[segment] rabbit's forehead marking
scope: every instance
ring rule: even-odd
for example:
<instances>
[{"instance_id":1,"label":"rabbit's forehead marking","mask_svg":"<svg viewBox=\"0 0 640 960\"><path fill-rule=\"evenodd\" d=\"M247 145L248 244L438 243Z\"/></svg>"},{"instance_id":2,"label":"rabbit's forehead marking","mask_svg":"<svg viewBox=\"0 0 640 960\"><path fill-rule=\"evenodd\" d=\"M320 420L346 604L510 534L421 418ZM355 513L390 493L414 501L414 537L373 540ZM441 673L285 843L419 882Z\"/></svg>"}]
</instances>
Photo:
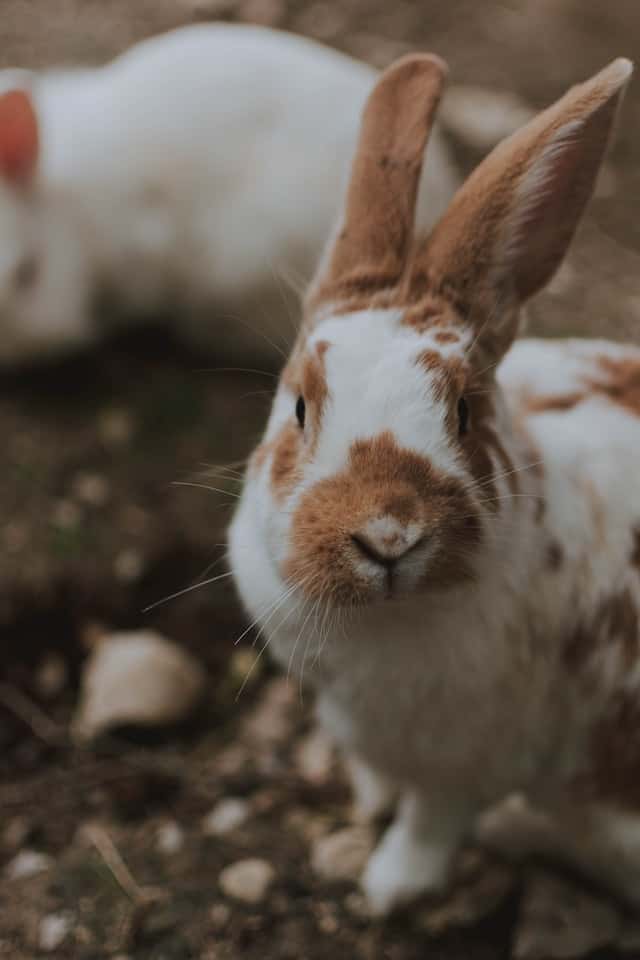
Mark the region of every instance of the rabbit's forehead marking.
<instances>
[{"instance_id":1,"label":"rabbit's forehead marking","mask_svg":"<svg viewBox=\"0 0 640 960\"><path fill-rule=\"evenodd\" d=\"M317 457L309 471L309 479L318 480L342 469L348 461L351 445L355 440L391 433L402 447L413 450L436 463L439 468L462 476L458 455L451 444L449 393L444 397L443 380L453 381L452 371L457 371L463 363L462 342L438 344L430 333L419 335L402 323L403 310L391 309L356 313L327 319L318 325L308 341L307 349L313 351L318 341L328 341L331 345L326 354L326 379L329 398L317 442ZM439 362L430 371L419 361L425 350L431 350Z\"/></svg>"}]
</instances>

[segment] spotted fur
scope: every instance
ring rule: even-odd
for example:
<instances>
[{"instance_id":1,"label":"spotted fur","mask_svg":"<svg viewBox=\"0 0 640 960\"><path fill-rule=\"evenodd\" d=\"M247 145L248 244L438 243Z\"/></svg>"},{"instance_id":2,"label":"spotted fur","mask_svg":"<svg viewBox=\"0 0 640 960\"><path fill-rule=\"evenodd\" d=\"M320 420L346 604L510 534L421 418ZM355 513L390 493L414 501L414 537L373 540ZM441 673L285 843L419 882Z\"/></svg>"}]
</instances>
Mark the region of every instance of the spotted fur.
<instances>
[{"instance_id":1,"label":"spotted fur","mask_svg":"<svg viewBox=\"0 0 640 960\"><path fill-rule=\"evenodd\" d=\"M342 219L312 287L300 335L281 381L263 443L253 460L230 537L233 569L244 603L263 629L276 656L303 679L316 681L321 719L352 760L368 811L395 786L402 796L397 816L365 870L363 884L372 907L380 912L446 881L449 860L479 810L516 789L557 809L598 804L636 809L640 803L640 645L640 350L602 341L517 341L519 308L557 269L591 192L631 66L620 60L576 88L483 161L429 237L412 238L412 216L423 148L445 73L434 58L409 57L384 74L368 104ZM640 861L622 880L619 868L609 878L640 903ZM298 396L308 404L303 427L295 419Z\"/></svg>"}]
</instances>

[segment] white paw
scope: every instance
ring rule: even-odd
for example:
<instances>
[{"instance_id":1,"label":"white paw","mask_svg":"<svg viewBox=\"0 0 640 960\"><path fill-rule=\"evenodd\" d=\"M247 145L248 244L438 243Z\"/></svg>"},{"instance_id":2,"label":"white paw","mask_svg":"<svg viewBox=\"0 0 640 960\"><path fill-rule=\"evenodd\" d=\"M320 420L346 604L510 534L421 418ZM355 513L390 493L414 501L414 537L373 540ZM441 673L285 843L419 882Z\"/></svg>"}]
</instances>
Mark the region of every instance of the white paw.
<instances>
[{"instance_id":1,"label":"white paw","mask_svg":"<svg viewBox=\"0 0 640 960\"><path fill-rule=\"evenodd\" d=\"M354 758L350 758L347 763L353 791L352 818L358 822L368 823L392 813L397 797L397 790L388 779L377 773Z\"/></svg>"},{"instance_id":2,"label":"white paw","mask_svg":"<svg viewBox=\"0 0 640 960\"><path fill-rule=\"evenodd\" d=\"M446 885L452 852L449 846L443 845L419 843L406 832L401 824L395 824L387 832L367 863L361 883L368 902L369 910L373 915L382 916L424 894L440 892Z\"/></svg>"}]
</instances>

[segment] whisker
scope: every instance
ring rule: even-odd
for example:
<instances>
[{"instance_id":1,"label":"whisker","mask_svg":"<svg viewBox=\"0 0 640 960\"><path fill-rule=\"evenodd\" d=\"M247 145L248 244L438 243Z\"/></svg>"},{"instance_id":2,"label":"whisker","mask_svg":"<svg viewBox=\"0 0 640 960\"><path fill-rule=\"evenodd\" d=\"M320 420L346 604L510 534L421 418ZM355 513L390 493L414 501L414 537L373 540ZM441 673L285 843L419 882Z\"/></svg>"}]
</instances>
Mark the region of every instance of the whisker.
<instances>
[{"instance_id":1,"label":"whisker","mask_svg":"<svg viewBox=\"0 0 640 960\"><path fill-rule=\"evenodd\" d=\"M143 608L142 612L146 613L161 605L186 594L200 587L206 586L228 577L232 576L232 572L229 571L211 578L198 582L171 594Z\"/></svg>"},{"instance_id":2,"label":"whisker","mask_svg":"<svg viewBox=\"0 0 640 960\"><path fill-rule=\"evenodd\" d=\"M227 319L241 324L248 329L251 333L259 336L281 356L285 361L288 359L287 355L265 332L238 315L230 314L222 315L220 319Z\"/></svg>"},{"instance_id":3,"label":"whisker","mask_svg":"<svg viewBox=\"0 0 640 960\"><path fill-rule=\"evenodd\" d=\"M268 604L266 609L260 613L258 615L246 628L234 642L234 646L239 644L250 631L251 629L255 627L260 620L265 616L275 607L277 607L284 598L288 597L295 587L291 587L288 591L285 591L284 595L281 594L276 600Z\"/></svg>"},{"instance_id":4,"label":"whisker","mask_svg":"<svg viewBox=\"0 0 640 960\"><path fill-rule=\"evenodd\" d=\"M227 490L200 483L188 481L173 481L171 485L176 486L192 487L218 493L223 495L230 496L236 499L240 499L240 494Z\"/></svg>"},{"instance_id":5,"label":"whisker","mask_svg":"<svg viewBox=\"0 0 640 960\"><path fill-rule=\"evenodd\" d=\"M266 640L264 644L260 649L255 659L247 672L235 698L235 702L237 703L251 676L254 670L270 643L272 638L275 634L284 624L289 617L295 612L296 608L294 606L285 616L276 629Z\"/></svg>"},{"instance_id":6,"label":"whisker","mask_svg":"<svg viewBox=\"0 0 640 960\"><path fill-rule=\"evenodd\" d=\"M215 368L197 368L194 372L199 374L218 373L241 373L252 374L270 377L276 380L279 380L279 375L271 371L260 370L256 368L236 367L217 367Z\"/></svg>"}]
</instances>

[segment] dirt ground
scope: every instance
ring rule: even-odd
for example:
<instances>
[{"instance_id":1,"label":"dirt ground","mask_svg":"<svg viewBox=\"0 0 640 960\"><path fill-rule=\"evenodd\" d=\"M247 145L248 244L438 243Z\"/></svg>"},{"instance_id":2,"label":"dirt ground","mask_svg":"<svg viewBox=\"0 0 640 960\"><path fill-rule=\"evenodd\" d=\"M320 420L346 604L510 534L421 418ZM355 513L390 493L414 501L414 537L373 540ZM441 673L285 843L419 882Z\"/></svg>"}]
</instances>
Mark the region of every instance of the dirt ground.
<instances>
[{"instance_id":1,"label":"dirt ground","mask_svg":"<svg viewBox=\"0 0 640 960\"><path fill-rule=\"evenodd\" d=\"M242 461L262 427L273 377L211 369L157 330L115 340L99 352L47 370L2 379L0 391L0 651L0 957L29 960L34 957L235 960L419 960L489 960L510 956L522 897L522 876L497 866L494 905L482 920L440 924L418 909L382 925L364 918L353 878L353 862L338 876L311 865L323 837L349 827L348 792L325 749L309 733L309 698L280 684L261 663L238 701L235 694L251 661L249 645L233 648L244 620L226 580L143 613L145 606L197 579L212 562L224 565L224 536L237 481L230 478L224 495L171 483L198 477L207 464ZM637 0L393 0L242 0L1 0L0 66L102 61L145 35L192 20L221 18L281 26L316 38L381 66L411 48L432 48L450 61L452 81L515 91L533 106L542 106L619 54L640 60L640 5ZM640 80L636 80L627 100L606 183L602 184L567 270L531 310L532 326L548 333L579 332L640 339ZM96 623L111 628L155 627L193 651L208 668L211 696L189 727L142 738L126 732L90 751L73 745L67 733L83 661ZM219 885L223 866L248 857L263 859L273 869L273 881L260 901L249 905L224 896ZM224 798L233 798L246 817L222 836L210 834L205 817ZM41 855L41 869L16 873L16 858L27 851ZM476 158L453 142L463 167ZM605 948L596 957L618 956Z\"/></svg>"}]
</instances>

